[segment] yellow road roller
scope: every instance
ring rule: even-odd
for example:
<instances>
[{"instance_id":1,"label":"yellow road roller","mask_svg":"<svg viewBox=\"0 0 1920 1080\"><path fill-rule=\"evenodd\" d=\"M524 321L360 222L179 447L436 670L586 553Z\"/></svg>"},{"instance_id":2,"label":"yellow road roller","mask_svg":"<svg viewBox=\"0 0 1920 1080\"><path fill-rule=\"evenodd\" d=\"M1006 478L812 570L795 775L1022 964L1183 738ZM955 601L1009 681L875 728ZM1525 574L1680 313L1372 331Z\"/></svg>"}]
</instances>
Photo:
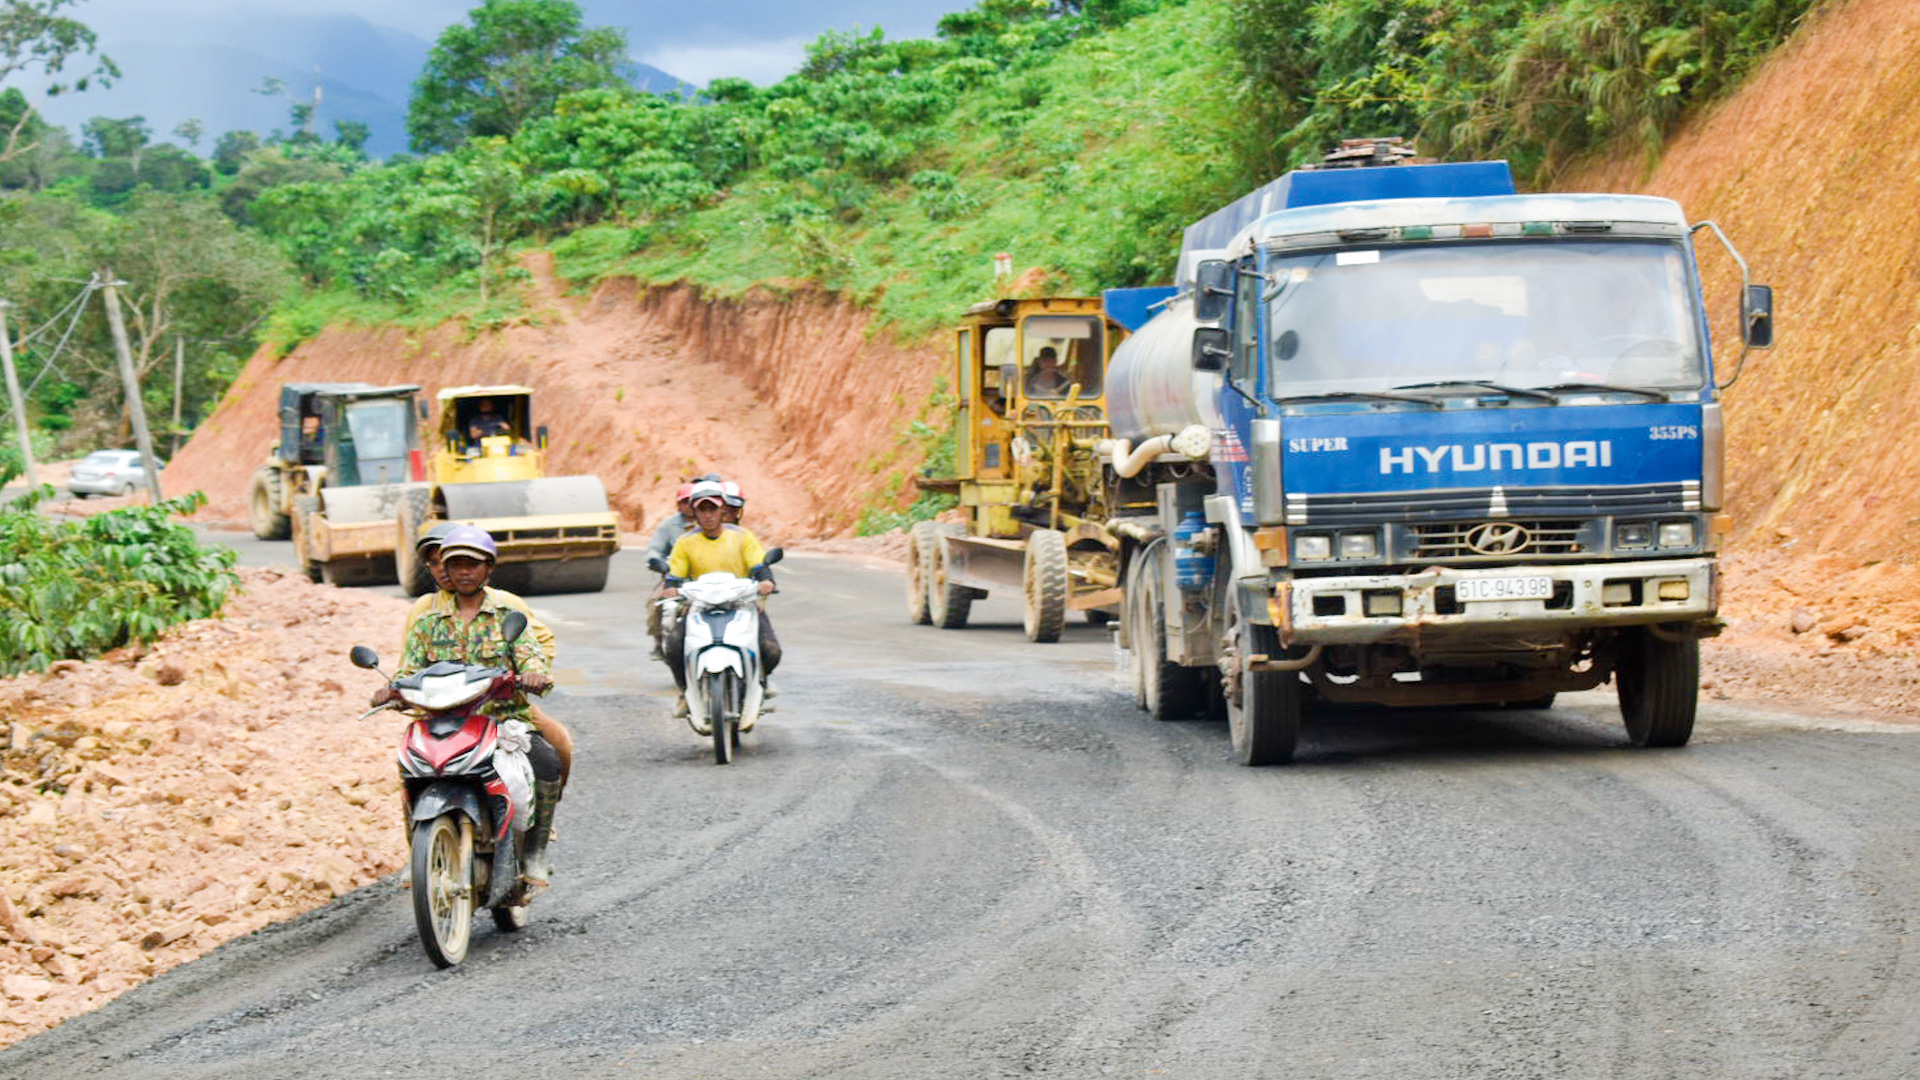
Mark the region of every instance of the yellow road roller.
<instances>
[{"instance_id":1,"label":"yellow road roller","mask_svg":"<svg viewBox=\"0 0 1920 1080\"><path fill-rule=\"evenodd\" d=\"M602 482L594 476L547 477L544 470L549 439L546 427L532 424L532 388L514 385L452 387L438 391L426 489L408 493L397 510L396 566L400 582L414 596L433 590L431 575L414 551L417 538L436 523L447 521L479 526L495 537L499 553L492 584L520 594L602 591L612 556L618 547L618 517L611 509Z\"/></svg>"}]
</instances>

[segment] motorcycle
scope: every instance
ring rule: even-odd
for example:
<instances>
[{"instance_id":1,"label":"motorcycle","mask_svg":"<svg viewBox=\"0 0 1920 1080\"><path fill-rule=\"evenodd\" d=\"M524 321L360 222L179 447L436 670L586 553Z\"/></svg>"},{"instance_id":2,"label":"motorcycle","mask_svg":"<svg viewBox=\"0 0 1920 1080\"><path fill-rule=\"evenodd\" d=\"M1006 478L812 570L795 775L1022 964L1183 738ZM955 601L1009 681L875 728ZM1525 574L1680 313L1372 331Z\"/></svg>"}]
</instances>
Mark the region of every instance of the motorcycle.
<instances>
[{"instance_id":1,"label":"motorcycle","mask_svg":"<svg viewBox=\"0 0 1920 1080\"><path fill-rule=\"evenodd\" d=\"M424 950L437 968L459 965L468 952L477 898L501 931L514 932L526 927L531 892L519 877L533 806L533 781L525 733L502 726L481 710L490 703L509 699L520 684L510 653L508 667L442 661L388 683L399 698L365 712L361 718L386 709L411 709L414 714L398 753L410 842L410 885L416 924ZM349 652L354 666L378 671L379 657L373 649L359 644ZM505 615L502 626L510 643L526 630L527 618L516 610Z\"/></svg>"},{"instance_id":2,"label":"motorcycle","mask_svg":"<svg viewBox=\"0 0 1920 1080\"><path fill-rule=\"evenodd\" d=\"M759 649L760 614L758 580L715 571L680 584L676 617L685 621L684 664L689 715L697 731L712 738L716 764L730 764L740 746L740 734L752 730L764 710ZM768 551L756 572L782 560L782 548ZM648 566L666 574L667 561L655 555Z\"/></svg>"}]
</instances>

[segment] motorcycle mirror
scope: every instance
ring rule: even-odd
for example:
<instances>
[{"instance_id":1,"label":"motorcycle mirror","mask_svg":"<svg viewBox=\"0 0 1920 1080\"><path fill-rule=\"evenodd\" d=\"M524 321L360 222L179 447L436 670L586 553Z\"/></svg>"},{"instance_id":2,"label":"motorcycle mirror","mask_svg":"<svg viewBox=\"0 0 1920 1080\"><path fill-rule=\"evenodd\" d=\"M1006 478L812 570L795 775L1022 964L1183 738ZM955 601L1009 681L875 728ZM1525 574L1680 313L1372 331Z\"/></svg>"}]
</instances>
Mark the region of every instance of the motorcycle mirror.
<instances>
[{"instance_id":1,"label":"motorcycle mirror","mask_svg":"<svg viewBox=\"0 0 1920 1080\"><path fill-rule=\"evenodd\" d=\"M365 645L355 645L350 651L350 661L357 667L365 669L377 669L379 662L379 658L376 651Z\"/></svg>"},{"instance_id":2,"label":"motorcycle mirror","mask_svg":"<svg viewBox=\"0 0 1920 1080\"><path fill-rule=\"evenodd\" d=\"M784 556L784 550L778 546L766 552L762 561L762 565L770 566L781 561Z\"/></svg>"},{"instance_id":3,"label":"motorcycle mirror","mask_svg":"<svg viewBox=\"0 0 1920 1080\"><path fill-rule=\"evenodd\" d=\"M528 617L523 613L513 609L507 613L502 620L502 630L507 641L511 642L517 640L525 631L528 625Z\"/></svg>"},{"instance_id":4,"label":"motorcycle mirror","mask_svg":"<svg viewBox=\"0 0 1920 1080\"><path fill-rule=\"evenodd\" d=\"M663 574L669 573L670 569L670 564L667 559L657 554L653 554L648 557L647 564L650 569Z\"/></svg>"}]
</instances>

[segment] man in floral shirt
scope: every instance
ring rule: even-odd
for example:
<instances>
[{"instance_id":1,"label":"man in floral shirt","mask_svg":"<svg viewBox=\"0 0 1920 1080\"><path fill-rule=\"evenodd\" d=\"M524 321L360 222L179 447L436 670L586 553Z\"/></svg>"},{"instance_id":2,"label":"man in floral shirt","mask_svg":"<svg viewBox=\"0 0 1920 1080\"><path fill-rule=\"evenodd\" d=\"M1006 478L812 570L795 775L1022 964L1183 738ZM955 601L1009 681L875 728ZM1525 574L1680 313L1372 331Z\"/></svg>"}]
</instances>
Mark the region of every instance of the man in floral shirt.
<instances>
[{"instance_id":1,"label":"man in floral shirt","mask_svg":"<svg viewBox=\"0 0 1920 1080\"><path fill-rule=\"evenodd\" d=\"M509 643L502 624L510 609L491 596L486 586L498 551L492 537L480 528L462 525L449 530L442 539L439 558L454 597L450 605L434 605L408 628L396 677L407 675L441 661L515 667L523 690L538 693L551 685L547 658L529 633ZM553 816L563 787L560 759L552 744L533 727L525 694L517 690L510 700L492 706L496 721L518 720L529 725L531 745L528 755L535 779L535 807L529 828L523 874L528 880L544 886L551 873L546 854ZM390 687L384 687L373 698L380 705L394 696Z\"/></svg>"}]
</instances>

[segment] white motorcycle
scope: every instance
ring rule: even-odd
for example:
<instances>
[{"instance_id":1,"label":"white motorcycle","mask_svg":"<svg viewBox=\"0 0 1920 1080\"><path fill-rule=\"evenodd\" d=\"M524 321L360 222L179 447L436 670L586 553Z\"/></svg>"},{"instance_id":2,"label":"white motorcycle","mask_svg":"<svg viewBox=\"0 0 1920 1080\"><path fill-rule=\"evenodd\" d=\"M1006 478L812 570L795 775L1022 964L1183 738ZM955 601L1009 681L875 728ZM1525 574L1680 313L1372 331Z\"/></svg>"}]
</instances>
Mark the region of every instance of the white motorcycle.
<instances>
[{"instance_id":1,"label":"white motorcycle","mask_svg":"<svg viewBox=\"0 0 1920 1080\"><path fill-rule=\"evenodd\" d=\"M685 622L684 660L689 717L697 731L712 738L716 763L729 764L739 747L741 733L752 730L764 709L759 648L760 617L758 580L715 571L679 585L679 612L668 612ZM783 549L770 549L756 572L781 560ZM661 572L667 572L666 560L653 556L648 565Z\"/></svg>"}]
</instances>

